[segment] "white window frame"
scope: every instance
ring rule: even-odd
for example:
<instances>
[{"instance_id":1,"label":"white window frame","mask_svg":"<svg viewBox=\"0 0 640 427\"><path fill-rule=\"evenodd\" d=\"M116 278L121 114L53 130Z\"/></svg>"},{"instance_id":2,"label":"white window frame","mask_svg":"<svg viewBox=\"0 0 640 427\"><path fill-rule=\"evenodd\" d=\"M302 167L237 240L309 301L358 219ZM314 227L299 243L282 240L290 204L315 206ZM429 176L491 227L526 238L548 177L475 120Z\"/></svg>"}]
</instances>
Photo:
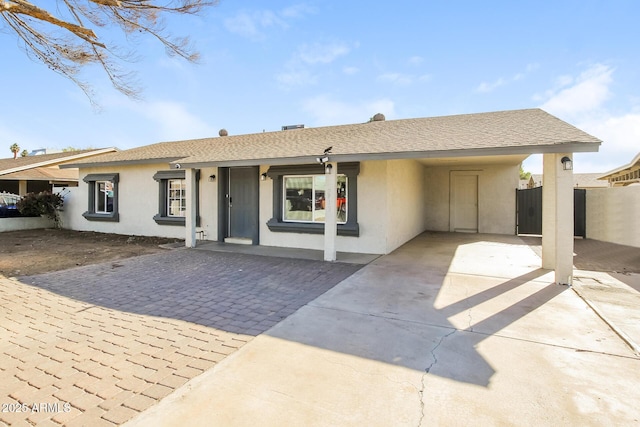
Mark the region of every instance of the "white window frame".
<instances>
[{"instance_id":1,"label":"white window frame","mask_svg":"<svg viewBox=\"0 0 640 427\"><path fill-rule=\"evenodd\" d=\"M114 207L114 190L112 181L101 180L99 181L95 181L95 213L100 214L112 214ZM100 202L101 198L104 204L104 210L99 210ZM112 210L110 212L108 209L109 204L108 203L110 197L111 201ZM104 192L100 188L101 184L104 184ZM112 190L106 190L109 185ZM112 194L109 198L108 193L110 191Z\"/></svg>"},{"instance_id":2,"label":"white window frame","mask_svg":"<svg viewBox=\"0 0 640 427\"><path fill-rule=\"evenodd\" d=\"M186 179L182 178L173 178L167 180L167 217L186 217ZM178 214L172 214L172 203L174 203L177 202L179 207ZM172 188L172 183L179 182L179 188L177 189ZM178 191L178 197L172 196L172 191Z\"/></svg>"},{"instance_id":3,"label":"white window frame","mask_svg":"<svg viewBox=\"0 0 640 427\"><path fill-rule=\"evenodd\" d=\"M282 222L301 223L309 223L324 224L325 220L316 220L316 187L315 189L316 181L316 177L324 177L325 175L312 174L310 175L305 174L303 175L283 175L282 180L282 189L283 193L282 202ZM312 185L311 192L311 220L286 219L287 207L287 189L286 184L288 178L311 178ZM349 200L347 196L348 192L349 180L346 174L338 174L337 177L344 177L345 181L345 193L346 203L344 217L344 221L338 221L337 224L346 224L348 218Z\"/></svg>"}]
</instances>

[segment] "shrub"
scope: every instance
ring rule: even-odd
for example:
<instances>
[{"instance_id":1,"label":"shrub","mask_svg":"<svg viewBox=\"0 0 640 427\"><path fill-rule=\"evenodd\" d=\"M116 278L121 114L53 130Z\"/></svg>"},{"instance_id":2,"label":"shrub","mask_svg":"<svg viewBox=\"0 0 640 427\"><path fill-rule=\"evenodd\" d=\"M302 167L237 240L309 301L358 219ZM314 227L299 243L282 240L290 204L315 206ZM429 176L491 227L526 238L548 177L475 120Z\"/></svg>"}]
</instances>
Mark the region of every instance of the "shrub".
<instances>
[{"instance_id":1,"label":"shrub","mask_svg":"<svg viewBox=\"0 0 640 427\"><path fill-rule=\"evenodd\" d=\"M23 216L37 216L44 215L53 220L55 224L56 228L60 228L60 219L59 210L63 204L63 197L58 194L54 194L48 191L37 193L29 193L19 200L17 204L18 209Z\"/></svg>"}]
</instances>

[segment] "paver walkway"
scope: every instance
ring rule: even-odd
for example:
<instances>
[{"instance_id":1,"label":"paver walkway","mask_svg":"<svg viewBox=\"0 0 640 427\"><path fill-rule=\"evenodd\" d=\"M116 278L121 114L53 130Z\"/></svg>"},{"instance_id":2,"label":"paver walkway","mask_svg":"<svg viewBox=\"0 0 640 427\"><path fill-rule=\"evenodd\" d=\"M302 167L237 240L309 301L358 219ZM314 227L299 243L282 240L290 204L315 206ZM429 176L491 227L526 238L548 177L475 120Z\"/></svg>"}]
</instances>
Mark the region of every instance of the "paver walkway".
<instances>
[{"instance_id":1,"label":"paver walkway","mask_svg":"<svg viewBox=\"0 0 640 427\"><path fill-rule=\"evenodd\" d=\"M172 391L211 367L253 338L360 268L355 265L179 249L157 254L14 280L0 277L0 405L0 424L19 425L113 426L124 422L153 405Z\"/></svg>"}]
</instances>

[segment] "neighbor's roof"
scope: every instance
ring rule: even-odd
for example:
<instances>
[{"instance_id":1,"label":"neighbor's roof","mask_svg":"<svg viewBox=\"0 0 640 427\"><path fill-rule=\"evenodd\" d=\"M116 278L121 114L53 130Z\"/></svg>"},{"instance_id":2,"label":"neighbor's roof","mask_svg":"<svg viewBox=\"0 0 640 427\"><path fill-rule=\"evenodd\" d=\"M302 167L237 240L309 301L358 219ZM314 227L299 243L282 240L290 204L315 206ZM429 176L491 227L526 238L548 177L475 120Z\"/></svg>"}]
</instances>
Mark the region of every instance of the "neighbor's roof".
<instances>
[{"instance_id":1,"label":"neighbor's roof","mask_svg":"<svg viewBox=\"0 0 640 427\"><path fill-rule=\"evenodd\" d=\"M425 118L379 121L356 124L291 130L160 143L104 155L79 163L66 166L91 166L162 162L180 163L184 167L227 166L312 163L327 147L332 147L330 161L351 161L373 159L412 158L429 158L463 156L525 154L548 152L577 152L598 151L600 140L539 109L508 111Z\"/></svg>"},{"instance_id":2,"label":"neighbor's roof","mask_svg":"<svg viewBox=\"0 0 640 427\"><path fill-rule=\"evenodd\" d=\"M116 151L116 148L104 148L102 149L90 149L48 154L21 157L0 159L0 177L5 178L5 175L36 168L54 165L103 154Z\"/></svg>"},{"instance_id":3,"label":"neighbor's roof","mask_svg":"<svg viewBox=\"0 0 640 427\"><path fill-rule=\"evenodd\" d=\"M61 169L49 167L39 167L5 174L0 176L0 179L36 181L78 181L79 177L78 169Z\"/></svg>"},{"instance_id":4,"label":"neighbor's roof","mask_svg":"<svg viewBox=\"0 0 640 427\"><path fill-rule=\"evenodd\" d=\"M640 153L638 153L629 164L619 167L608 172L600 175L599 179L604 180L612 177L617 174L630 170L636 166L640 165Z\"/></svg>"},{"instance_id":5,"label":"neighbor's roof","mask_svg":"<svg viewBox=\"0 0 640 427\"><path fill-rule=\"evenodd\" d=\"M608 187L608 182L599 181L598 178L601 174L599 173L574 173L573 178L574 188L601 188ZM531 177L533 180L535 186L543 186L543 174L532 174Z\"/></svg>"}]
</instances>

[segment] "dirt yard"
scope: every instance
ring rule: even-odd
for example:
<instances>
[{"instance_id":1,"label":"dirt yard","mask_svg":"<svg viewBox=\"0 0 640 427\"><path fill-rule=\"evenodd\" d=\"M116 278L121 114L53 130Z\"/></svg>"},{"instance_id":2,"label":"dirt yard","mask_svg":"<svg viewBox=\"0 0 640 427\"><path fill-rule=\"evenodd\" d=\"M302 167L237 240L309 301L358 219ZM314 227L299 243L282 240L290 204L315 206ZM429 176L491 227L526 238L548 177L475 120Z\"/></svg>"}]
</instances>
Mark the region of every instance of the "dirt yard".
<instances>
[{"instance_id":1,"label":"dirt yard","mask_svg":"<svg viewBox=\"0 0 640 427\"><path fill-rule=\"evenodd\" d=\"M78 266L107 262L114 262L129 257L154 253L165 250L159 245L181 242L180 240L154 237L132 236L64 230L47 229L45 230L27 230L6 232L0 233L0 274L7 277L16 276L25 276L66 269Z\"/></svg>"}]
</instances>

